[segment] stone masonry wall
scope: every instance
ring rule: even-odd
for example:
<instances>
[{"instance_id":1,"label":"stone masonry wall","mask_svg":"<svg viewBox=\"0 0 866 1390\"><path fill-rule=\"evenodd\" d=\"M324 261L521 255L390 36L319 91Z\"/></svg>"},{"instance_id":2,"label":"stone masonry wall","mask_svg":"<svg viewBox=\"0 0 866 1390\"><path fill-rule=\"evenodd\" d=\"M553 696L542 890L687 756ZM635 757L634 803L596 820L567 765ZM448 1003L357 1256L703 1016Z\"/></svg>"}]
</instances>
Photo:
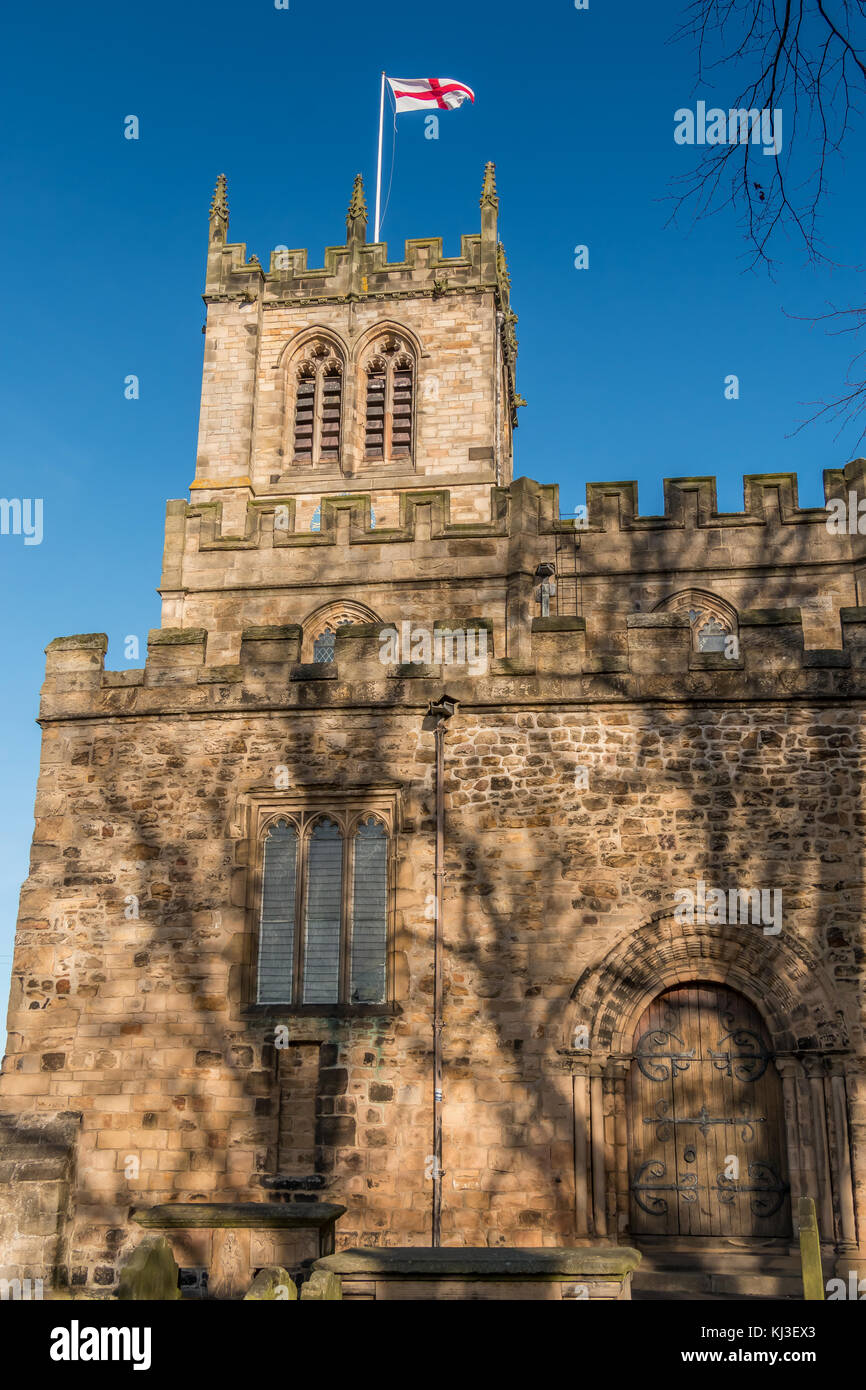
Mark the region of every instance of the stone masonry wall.
<instances>
[{"instance_id":1,"label":"stone masonry wall","mask_svg":"<svg viewBox=\"0 0 866 1390\"><path fill-rule=\"evenodd\" d=\"M285 1016L291 1042L319 1048L313 1160L325 1196L349 1207L338 1229L340 1245L426 1243L429 1223L431 941L433 741L422 712L440 686L428 678L397 684L389 709L376 686L323 681L293 689L297 708L256 712L238 687L209 685L206 710L178 671L153 691L97 687L86 646L53 658L71 666L49 682L32 873L23 892L1 1096L4 1110L82 1113L70 1264L93 1284L106 1280L138 1233L125 1224L131 1205L194 1199L256 1199L273 1165L279 1086L272 1028L281 1018L248 1016L241 981L249 930L243 802L286 763L294 786L342 788L390 783L403 789L397 853L394 1014L352 1019ZM777 670L767 699L722 699L683 688L683 677L650 675L670 634L635 628L630 677L508 678L456 682L463 702L447 736L444 1241L453 1244L561 1245L573 1232L572 1084L559 1055L569 1042L570 996L583 972L700 878L725 886L782 888L786 908L780 951L795 943L831 980L846 1041L862 1053L862 697L841 704L832 687L846 672ZM824 1021L806 971L802 988L803 1029L817 1031ZM296 1133L309 1136L309 1087L303 1086ZM756 926L729 927L731 955ZM766 672L777 638L758 632ZM763 988L775 987L770 948ZM158 698L163 712L144 713L145 698ZM81 701L101 718L75 717ZM139 900L139 919L126 915L132 895Z\"/></svg>"}]
</instances>

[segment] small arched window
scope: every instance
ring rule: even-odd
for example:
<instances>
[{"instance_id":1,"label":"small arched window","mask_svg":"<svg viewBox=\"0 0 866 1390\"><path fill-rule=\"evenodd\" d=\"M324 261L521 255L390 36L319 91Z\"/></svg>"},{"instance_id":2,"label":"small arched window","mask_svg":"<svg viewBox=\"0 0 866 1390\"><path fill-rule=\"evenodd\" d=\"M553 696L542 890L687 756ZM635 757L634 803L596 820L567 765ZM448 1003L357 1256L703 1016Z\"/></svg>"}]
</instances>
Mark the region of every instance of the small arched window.
<instances>
[{"instance_id":1,"label":"small arched window","mask_svg":"<svg viewBox=\"0 0 866 1390\"><path fill-rule=\"evenodd\" d=\"M415 364L414 355L405 341L396 335L388 333L377 343L376 350L366 363L365 459L375 461L389 461L411 458L413 446L413 427Z\"/></svg>"},{"instance_id":2,"label":"small arched window","mask_svg":"<svg viewBox=\"0 0 866 1390\"><path fill-rule=\"evenodd\" d=\"M726 628L715 616L711 615L697 626L696 632L697 640L697 649L701 651L711 651L724 652L727 639L730 635L730 629Z\"/></svg>"},{"instance_id":3,"label":"small arched window","mask_svg":"<svg viewBox=\"0 0 866 1390\"><path fill-rule=\"evenodd\" d=\"M307 346L301 360L295 365L296 383L293 447L294 462L311 466L339 461L341 449L342 417L343 364L333 345L324 340L317 340Z\"/></svg>"},{"instance_id":4,"label":"small arched window","mask_svg":"<svg viewBox=\"0 0 866 1390\"><path fill-rule=\"evenodd\" d=\"M379 623L381 620L374 611L348 599L324 605L308 616L303 625L301 661L305 663L326 664L333 662L335 658L337 631L348 625Z\"/></svg>"},{"instance_id":5,"label":"small arched window","mask_svg":"<svg viewBox=\"0 0 866 1390\"><path fill-rule=\"evenodd\" d=\"M327 664L334 661L336 644L336 628L352 625L349 619L338 620L335 625L327 624L314 640L313 645L313 663L318 664Z\"/></svg>"},{"instance_id":6,"label":"small arched window","mask_svg":"<svg viewBox=\"0 0 866 1390\"><path fill-rule=\"evenodd\" d=\"M681 613L688 617L692 635L692 646L695 651L727 653L729 639L737 634L737 611L726 601L711 593L690 588L661 601L656 607L656 611Z\"/></svg>"}]
</instances>

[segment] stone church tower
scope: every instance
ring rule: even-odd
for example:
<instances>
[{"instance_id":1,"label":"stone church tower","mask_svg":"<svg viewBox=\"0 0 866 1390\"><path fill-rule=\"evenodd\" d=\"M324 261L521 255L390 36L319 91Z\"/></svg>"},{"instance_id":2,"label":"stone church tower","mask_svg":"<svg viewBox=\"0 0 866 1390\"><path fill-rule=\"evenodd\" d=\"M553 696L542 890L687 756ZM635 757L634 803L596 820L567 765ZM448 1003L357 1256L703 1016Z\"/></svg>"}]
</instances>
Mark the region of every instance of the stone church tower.
<instances>
[{"instance_id":1,"label":"stone church tower","mask_svg":"<svg viewBox=\"0 0 866 1390\"><path fill-rule=\"evenodd\" d=\"M40 715L44 735L31 870L22 892L0 1095L0 1278L40 1277L89 1295L112 1291L122 1262L147 1231L168 1234L190 1292L233 1290L274 1261L296 1270L329 1248L429 1245L435 1190L444 1246L638 1245L647 1289L673 1277L758 1280L766 1294L789 1288L798 1196L815 1197L827 1268L860 1268L866 1240L863 1002L862 724L866 652L862 537L829 526L827 508L801 509L791 474L748 476L742 513L719 513L712 477L666 481L664 516L640 516L633 482L590 484L582 514L561 518L557 487L511 477L517 409L515 327L492 164L484 172L480 230L446 258L439 237L409 241L399 262L367 240L363 184L355 182L344 241L311 270L306 251L276 247L267 271L229 236L225 178L219 179L210 212L201 426L190 500L167 503L161 618L141 670L105 671L105 635L62 637L49 644ZM866 496L866 462L824 474L827 500ZM441 1167L435 1162L433 1015L441 991Z\"/></svg>"}]
</instances>

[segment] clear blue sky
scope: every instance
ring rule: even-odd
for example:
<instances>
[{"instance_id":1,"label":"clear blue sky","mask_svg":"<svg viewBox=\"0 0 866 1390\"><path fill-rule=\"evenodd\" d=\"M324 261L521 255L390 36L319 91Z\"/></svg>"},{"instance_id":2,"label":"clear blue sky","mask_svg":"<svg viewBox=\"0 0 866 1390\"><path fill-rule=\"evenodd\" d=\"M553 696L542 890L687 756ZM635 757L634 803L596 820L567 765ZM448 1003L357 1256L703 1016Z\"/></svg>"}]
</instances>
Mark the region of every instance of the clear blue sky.
<instances>
[{"instance_id":1,"label":"clear blue sky","mask_svg":"<svg viewBox=\"0 0 866 1390\"><path fill-rule=\"evenodd\" d=\"M215 176L228 173L232 239L244 240L266 266L273 245L307 246L316 266L326 244L342 241L353 175L362 169L372 195L379 74L452 76L476 88L477 103L442 117L439 141L424 140L421 116L401 117L392 197L383 235L399 259L404 237L442 234L448 254L458 253L460 233L477 230L483 164L495 158L520 342L519 386L530 405L521 413L516 472L561 484L561 511L571 513L589 480L637 478L642 512L660 510L662 477L716 473L721 507L741 508L743 472L797 470L802 504L822 502L821 469L846 463L857 436L835 441L827 424L789 438L812 401L838 392L851 344L784 316L820 312L826 301L853 302L860 290L854 270L810 270L797 247L782 245L778 279L744 273L743 246L727 213L691 230L666 227L668 179L687 170L697 151L673 143L674 110L712 92L694 89L690 52L669 42L680 6L594 0L580 13L570 0L441 0L436 6L299 0L278 11L269 1L67 5L51 1L6 13L1 97L4 282L2 301L2 496L44 498L44 542L26 548L20 537L0 537L5 604L0 877L0 970L7 975L19 886L26 874L39 746L35 718L46 643L57 635L104 630L110 635L109 666L125 667L122 638L159 625L158 584L165 498L184 497L193 472L200 382L207 213ZM864 139L860 124L832 174L823 232L836 261L850 266L862 258ZM131 372L141 378L140 400L125 401L122 381ZM575 245L590 246L590 270L574 270ZM740 377L741 399L724 400L726 374ZM123 139L123 119L139 116L140 140Z\"/></svg>"}]
</instances>

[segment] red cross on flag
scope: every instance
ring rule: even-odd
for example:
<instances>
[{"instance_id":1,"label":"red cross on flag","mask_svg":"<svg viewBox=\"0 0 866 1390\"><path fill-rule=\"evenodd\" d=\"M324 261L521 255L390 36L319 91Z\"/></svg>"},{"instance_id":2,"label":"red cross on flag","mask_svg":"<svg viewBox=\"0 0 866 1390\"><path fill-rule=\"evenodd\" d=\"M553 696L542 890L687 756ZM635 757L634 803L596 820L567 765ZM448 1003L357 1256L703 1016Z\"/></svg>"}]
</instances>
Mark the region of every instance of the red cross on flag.
<instances>
[{"instance_id":1,"label":"red cross on flag","mask_svg":"<svg viewBox=\"0 0 866 1390\"><path fill-rule=\"evenodd\" d=\"M399 79L400 78L386 78L391 87L395 102L396 113L421 110L426 112L451 109L461 106L467 98L474 103L475 95L471 88L450 78Z\"/></svg>"}]
</instances>

